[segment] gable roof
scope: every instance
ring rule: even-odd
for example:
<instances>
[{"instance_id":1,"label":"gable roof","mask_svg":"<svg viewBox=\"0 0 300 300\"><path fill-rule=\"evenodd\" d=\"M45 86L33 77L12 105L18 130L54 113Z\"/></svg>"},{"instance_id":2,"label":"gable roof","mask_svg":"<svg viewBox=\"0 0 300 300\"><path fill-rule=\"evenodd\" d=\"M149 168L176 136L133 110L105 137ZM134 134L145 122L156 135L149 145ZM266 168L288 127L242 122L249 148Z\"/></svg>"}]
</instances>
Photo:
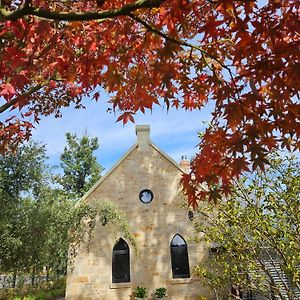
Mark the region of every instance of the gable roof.
<instances>
[{"instance_id":1,"label":"gable roof","mask_svg":"<svg viewBox=\"0 0 300 300\"><path fill-rule=\"evenodd\" d=\"M107 178L108 178L119 165L121 165L124 160L135 150L139 147L138 143L135 143L112 167L108 170L106 174L99 179L82 197L79 201L85 201L88 196ZM158 152L166 159L175 167L180 171L180 172L185 173L184 169L173 159L171 157L158 147L151 141L149 141L149 146L150 146Z\"/></svg>"}]
</instances>

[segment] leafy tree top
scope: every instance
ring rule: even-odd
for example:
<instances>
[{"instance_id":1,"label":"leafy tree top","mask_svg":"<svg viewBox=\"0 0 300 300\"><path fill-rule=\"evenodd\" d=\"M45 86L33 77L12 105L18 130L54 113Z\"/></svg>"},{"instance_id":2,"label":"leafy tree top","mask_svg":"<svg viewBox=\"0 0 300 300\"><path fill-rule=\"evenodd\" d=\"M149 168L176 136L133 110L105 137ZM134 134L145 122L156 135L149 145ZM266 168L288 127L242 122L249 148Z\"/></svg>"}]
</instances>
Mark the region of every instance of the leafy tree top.
<instances>
[{"instance_id":1,"label":"leafy tree top","mask_svg":"<svg viewBox=\"0 0 300 300\"><path fill-rule=\"evenodd\" d=\"M63 175L60 177L59 182L62 186L65 192L70 193L72 196L79 197L83 196L84 193L88 191L91 186L100 178L100 174L103 169L98 163L94 155L94 151L99 148L98 138L90 138L86 135L80 138L78 138L75 134L67 133L66 136L67 141L67 145L64 150L61 156L61 166L63 170Z\"/></svg>"},{"instance_id":2,"label":"leafy tree top","mask_svg":"<svg viewBox=\"0 0 300 300\"><path fill-rule=\"evenodd\" d=\"M14 201L18 201L20 197L28 194L34 195L38 193L42 183L47 180L47 169L48 167L45 162L46 154L45 146L35 142L31 142L19 146L14 153L7 153L0 155L0 187L1 193L5 193L8 199L13 199Z\"/></svg>"},{"instance_id":3,"label":"leafy tree top","mask_svg":"<svg viewBox=\"0 0 300 300\"><path fill-rule=\"evenodd\" d=\"M205 132L199 144L199 153L193 161L190 174L183 177L183 186L191 204L196 205L198 199L207 197L214 201L223 193L227 194L231 187L231 180L249 169L264 168L267 153L274 148L299 148L299 69L299 25L297 0L240 1L232 0L125 0L61 1L27 0L20 1L2 0L0 4L0 113L12 108L11 116L0 124L1 151L5 151L9 145L29 137L33 122L38 122L41 115L61 116L61 108L74 104L76 108L82 107L82 98L87 95L97 101L101 95L96 87L101 87L111 94L110 102L114 111L119 113L118 121L126 122L134 120L134 115L139 111L152 110L153 106L165 104L167 109L171 107L188 110L200 109L209 99L215 103L212 124ZM16 118L13 112L21 108L22 118ZM206 182L207 190L199 190L199 184Z\"/></svg>"}]
</instances>

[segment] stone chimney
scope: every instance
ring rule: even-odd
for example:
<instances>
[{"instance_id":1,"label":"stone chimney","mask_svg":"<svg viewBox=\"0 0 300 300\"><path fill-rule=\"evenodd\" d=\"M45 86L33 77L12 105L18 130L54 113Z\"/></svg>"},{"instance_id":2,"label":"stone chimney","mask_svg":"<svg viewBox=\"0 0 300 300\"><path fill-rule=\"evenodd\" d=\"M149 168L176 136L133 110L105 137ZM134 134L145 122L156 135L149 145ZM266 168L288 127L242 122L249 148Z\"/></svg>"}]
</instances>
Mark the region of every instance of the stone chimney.
<instances>
[{"instance_id":1,"label":"stone chimney","mask_svg":"<svg viewBox=\"0 0 300 300\"><path fill-rule=\"evenodd\" d=\"M181 168L187 173L189 172L190 168L190 162L187 158L187 156L181 156L181 160L179 164L180 164Z\"/></svg>"},{"instance_id":2,"label":"stone chimney","mask_svg":"<svg viewBox=\"0 0 300 300\"><path fill-rule=\"evenodd\" d=\"M139 149L145 151L143 150L147 150L149 148L150 140L150 126L148 125L136 125L137 145L138 144Z\"/></svg>"}]
</instances>

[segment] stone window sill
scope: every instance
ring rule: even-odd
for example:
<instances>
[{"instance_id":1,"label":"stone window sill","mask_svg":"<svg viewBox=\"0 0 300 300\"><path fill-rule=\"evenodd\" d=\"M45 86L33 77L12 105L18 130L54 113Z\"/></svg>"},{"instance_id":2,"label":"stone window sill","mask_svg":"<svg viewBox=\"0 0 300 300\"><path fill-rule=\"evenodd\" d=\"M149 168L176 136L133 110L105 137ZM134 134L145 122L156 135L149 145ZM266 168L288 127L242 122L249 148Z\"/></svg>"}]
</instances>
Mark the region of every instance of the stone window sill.
<instances>
[{"instance_id":1,"label":"stone window sill","mask_svg":"<svg viewBox=\"0 0 300 300\"><path fill-rule=\"evenodd\" d=\"M115 289L128 288L132 288L132 284L129 282L125 282L123 283L111 283L110 285L110 289Z\"/></svg>"},{"instance_id":2,"label":"stone window sill","mask_svg":"<svg viewBox=\"0 0 300 300\"><path fill-rule=\"evenodd\" d=\"M173 278L175 279L171 279L170 282L171 285L182 284L188 284L193 282L193 279L191 278Z\"/></svg>"}]
</instances>

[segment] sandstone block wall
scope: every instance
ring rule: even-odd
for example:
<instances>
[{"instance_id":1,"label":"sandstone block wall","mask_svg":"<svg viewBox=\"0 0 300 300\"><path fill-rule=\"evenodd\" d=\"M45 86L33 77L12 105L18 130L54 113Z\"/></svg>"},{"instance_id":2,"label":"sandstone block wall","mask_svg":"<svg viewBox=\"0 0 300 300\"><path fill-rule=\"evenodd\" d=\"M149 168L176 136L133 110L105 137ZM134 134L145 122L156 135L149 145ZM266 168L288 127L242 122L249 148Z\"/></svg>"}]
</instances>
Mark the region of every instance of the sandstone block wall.
<instances>
[{"instance_id":1,"label":"sandstone block wall","mask_svg":"<svg viewBox=\"0 0 300 300\"><path fill-rule=\"evenodd\" d=\"M163 287L167 288L168 299L177 300L192 299L199 299L199 294L208 296L208 292L200 286L199 281L192 278L173 279L172 275L170 251L170 243L175 234L179 233L187 242L188 248L190 269L200 261L207 259L208 252L204 244L194 244L191 240L194 234L187 212L184 208L179 208L179 204L183 201L179 189L179 183L182 172L153 146L144 144L141 149L137 144L123 161L114 168L85 199L85 201L110 201L116 203L119 209L125 212L133 233L137 241L138 251L134 250L127 240L130 250L130 269L131 281L127 283L112 283L112 251L115 240L102 226L98 226L93 234L89 250L83 245L75 260L73 270L68 272L66 300L127 300L137 286L147 287L150 295L156 288ZM150 189L154 195L153 201L147 205L139 201L139 192L144 189Z\"/></svg>"}]
</instances>

